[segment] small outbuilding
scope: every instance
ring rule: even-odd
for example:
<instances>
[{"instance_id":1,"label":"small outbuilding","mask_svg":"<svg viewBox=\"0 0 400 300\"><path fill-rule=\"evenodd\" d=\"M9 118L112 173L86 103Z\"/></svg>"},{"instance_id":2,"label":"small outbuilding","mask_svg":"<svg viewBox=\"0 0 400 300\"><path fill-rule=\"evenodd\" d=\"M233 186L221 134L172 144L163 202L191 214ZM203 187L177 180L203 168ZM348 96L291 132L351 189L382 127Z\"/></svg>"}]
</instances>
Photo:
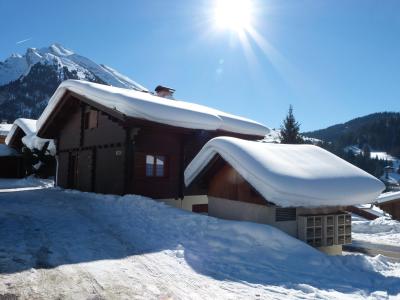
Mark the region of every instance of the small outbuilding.
<instances>
[{"instance_id":1,"label":"small outbuilding","mask_svg":"<svg viewBox=\"0 0 400 300\"><path fill-rule=\"evenodd\" d=\"M208 196L208 215L228 219L250 221L272 225L301 240L328 253L339 254L343 244L351 243L351 214L345 211L347 206L372 202L385 188L384 184L374 177L320 147L309 145L289 145L264 143L229 137L218 137L209 141L195 157L185 170L185 182L188 192Z\"/></svg>"},{"instance_id":2,"label":"small outbuilding","mask_svg":"<svg viewBox=\"0 0 400 300\"><path fill-rule=\"evenodd\" d=\"M18 118L14 122L5 140L6 145L12 148L22 156L23 164L23 175L29 175L34 173L40 176L47 177L54 176L55 170L55 160L54 156L56 151L54 141L40 138L36 134L36 124L37 120L22 118Z\"/></svg>"}]
</instances>

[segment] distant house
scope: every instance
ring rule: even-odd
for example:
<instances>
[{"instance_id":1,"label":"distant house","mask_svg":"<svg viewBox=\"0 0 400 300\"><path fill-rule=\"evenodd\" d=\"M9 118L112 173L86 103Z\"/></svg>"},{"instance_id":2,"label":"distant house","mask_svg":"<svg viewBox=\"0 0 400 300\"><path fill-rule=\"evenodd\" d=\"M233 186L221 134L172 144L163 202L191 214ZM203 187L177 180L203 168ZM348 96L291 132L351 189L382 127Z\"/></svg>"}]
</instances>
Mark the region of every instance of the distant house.
<instances>
[{"instance_id":1,"label":"distant house","mask_svg":"<svg viewBox=\"0 0 400 300\"><path fill-rule=\"evenodd\" d=\"M207 143L188 166L185 171L185 183L190 194L208 195L208 215L228 219L258 222L272 225L301 240L328 253L339 254L343 244L351 243L351 215L345 211L347 206L372 202L385 188L381 181L323 149L312 145L289 145L262 143L227 137L217 137Z\"/></svg>"},{"instance_id":2,"label":"distant house","mask_svg":"<svg viewBox=\"0 0 400 300\"><path fill-rule=\"evenodd\" d=\"M184 169L208 140L221 135L238 137L251 140L261 139L269 130L264 126L254 121L222 112L209 107L177 100L172 100L147 93L81 81L68 80L63 82L50 100L48 105L37 123L38 136L48 139L54 139L56 143L58 164L57 173L57 185L66 188L102 193L120 194L131 193L164 200L172 205L192 210L193 205L203 203L204 197L193 197L185 191L183 176ZM174 90L159 86L158 91L160 95L168 89L170 97Z\"/></svg>"},{"instance_id":3,"label":"distant house","mask_svg":"<svg viewBox=\"0 0 400 300\"><path fill-rule=\"evenodd\" d=\"M5 140L6 145L14 149L23 159L23 175L29 175L32 173L45 177L53 176L55 171L55 163L54 156L56 151L54 142L51 140L39 138L36 134L36 120L23 118L20 118L15 120Z\"/></svg>"},{"instance_id":4,"label":"distant house","mask_svg":"<svg viewBox=\"0 0 400 300\"><path fill-rule=\"evenodd\" d=\"M376 200L375 204L379 207L384 211L392 216L392 218L400 221L400 191L396 191L398 192L389 192L381 194Z\"/></svg>"},{"instance_id":5,"label":"distant house","mask_svg":"<svg viewBox=\"0 0 400 300\"><path fill-rule=\"evenodd\" d=\"M8 124L6 123L8 122L4 121L0 123L0 144L5 144L5 141L6 137L11 129L12 125L13 124Z\"/></svg>"}]
</instances>

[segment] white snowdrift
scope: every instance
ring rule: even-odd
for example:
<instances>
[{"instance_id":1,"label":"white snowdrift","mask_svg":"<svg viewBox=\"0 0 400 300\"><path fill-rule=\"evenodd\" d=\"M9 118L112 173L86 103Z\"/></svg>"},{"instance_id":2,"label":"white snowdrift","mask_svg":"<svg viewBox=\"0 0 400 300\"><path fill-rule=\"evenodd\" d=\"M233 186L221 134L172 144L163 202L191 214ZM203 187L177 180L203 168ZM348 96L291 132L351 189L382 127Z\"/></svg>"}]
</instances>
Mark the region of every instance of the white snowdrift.
<instances>
[{"instance_id":1,"label":"white snowdrift","mask_svg":"<svg viewBox=\"0 0 400 300\"><path fill-rule=\"evenodd\" d=\"M53 157L56 153L56 148L53 140L40 138L36 134L36 120L23 118L17 118L14 122L5 140L5 142L8 146L11 141L16 133L19 127L26 135L22 138L22 143L27 147L32 150L36 149L41 151L45 143L49 142L48 150Z\"/></svg>"},{"instance_id":2,"label":"white snowdrift","mask_svg":"<svg viewBox=\"0 0 400 300\"><path fill-rule=\"evenodd\" d=\"M227 162L267 200L281 207L354 205L373 202L385 187L383 183L374 177L327 151L319 147L311 145L295 145L273 144L250 141L228 137L217 137L208 142L188 166L185 171L185 184L189 185L206 166L214 156L218 154Z\"/></svg>"},{"instance_id":3,"label":"white snowdrift","mask_svg":"<svg viewBox=\"0 0 400 300\"><path fill-rule=\"evenodd\" d=\"M270 226L246 222L230 221L189 213L143 197L130 195L122 197L110 195L99 195L51 188L47 189L6 191L0 188L0 238L1 242L0 257L0 290L28 299L56 299L60 298L81 299L290 299L386 299L400 295L400 264L392 263L382 256L372 258L361 255L330 257Z\"/></svg>"},{"instance_id":4,"label":"white snowdrift","mask_svg":"<svg viewBox=\"0 0 400 300\"><path fill-rule=\"evenodd\" d=\"M81 95L106 107L120 112L130 117L156 122L173 126L193 129L216 130L220 130L252 135L264 136L270 129L254 121L226 113L204 106L188 102L165 99L148 93L125 89L77 80L67 80L60 84L57 90L49 101L48 105L37 122L37 126L38 132L44 124L62 97L68 90Z\"/></svg>"},{"instance_id":5,"label":"white snowdrift","mask_svg":"<svg viewBox=\"0 0 400 300\"><path fill-rule=\"evenodd\" d=\"M400 222L396 221L384 216L383 216L371 221L365 220L352 221L352 237L356 243L363 242L368 244L387 245L397 247L398 251L400 251Z\"/></svg>"}]
</instances>

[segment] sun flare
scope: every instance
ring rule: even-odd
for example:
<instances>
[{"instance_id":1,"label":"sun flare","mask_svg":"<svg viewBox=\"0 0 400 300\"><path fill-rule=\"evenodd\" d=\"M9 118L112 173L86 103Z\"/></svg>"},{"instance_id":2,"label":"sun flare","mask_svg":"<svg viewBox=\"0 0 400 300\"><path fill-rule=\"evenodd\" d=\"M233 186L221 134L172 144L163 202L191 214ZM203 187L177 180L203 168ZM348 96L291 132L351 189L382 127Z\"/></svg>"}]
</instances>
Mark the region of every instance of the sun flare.
<instances>
[{"instance_id":1,"label":"sun flare","mask_svg":"<svg viewBox=\"0 0 400 300\"><path fill-rule=\"evenodd\" d=\"M242 31L246 31L251 25L253 17L253 6L251 0L216 0L214 11L214 16L216 25L220 28L234 31L238 32Z\"/></svg>"}]
</instances>

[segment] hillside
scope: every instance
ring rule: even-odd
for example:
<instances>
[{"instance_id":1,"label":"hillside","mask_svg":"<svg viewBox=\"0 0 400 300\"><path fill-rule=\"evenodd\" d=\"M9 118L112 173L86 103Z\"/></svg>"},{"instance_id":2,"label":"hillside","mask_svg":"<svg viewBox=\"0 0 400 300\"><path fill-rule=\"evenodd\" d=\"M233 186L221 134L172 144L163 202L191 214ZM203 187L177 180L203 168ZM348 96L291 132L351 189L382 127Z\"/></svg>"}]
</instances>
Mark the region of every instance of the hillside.
<instances>
[{"instance_id":1,"label":"hillside","mask_svg":"<svg viewBox=\"0 0 400 300\"><path fill-rule=\"evenodd\" d=\"M48 47L38 49L34 48L29 48L24 55L14 54L3 62L0 62L0 119L5 119L10 122L19 117L33 118L36 119L41 114L49 99L61 82L68 79L78 79L125 88L140 90L147 90L146 88L108 66L98 64L87 58L75 53L59 44L54 44Z\"/></svg>"},{"instance_id":2,"label":"hillside","mask_svg":"<svg viewBox=\"0 0 400 300\"><path fill-rule=\"evenodd\" d=\"M400 156L400 112L382 112L372 114L354 119L342 124L338 124L324 129L303 133L305 136L319 139L328 142L332 142L336 148L343 148L350 145L358 145L361 149L365 144L369 145L371 149L384 151L394 156Z\"/></svg>"}]
</instances>

